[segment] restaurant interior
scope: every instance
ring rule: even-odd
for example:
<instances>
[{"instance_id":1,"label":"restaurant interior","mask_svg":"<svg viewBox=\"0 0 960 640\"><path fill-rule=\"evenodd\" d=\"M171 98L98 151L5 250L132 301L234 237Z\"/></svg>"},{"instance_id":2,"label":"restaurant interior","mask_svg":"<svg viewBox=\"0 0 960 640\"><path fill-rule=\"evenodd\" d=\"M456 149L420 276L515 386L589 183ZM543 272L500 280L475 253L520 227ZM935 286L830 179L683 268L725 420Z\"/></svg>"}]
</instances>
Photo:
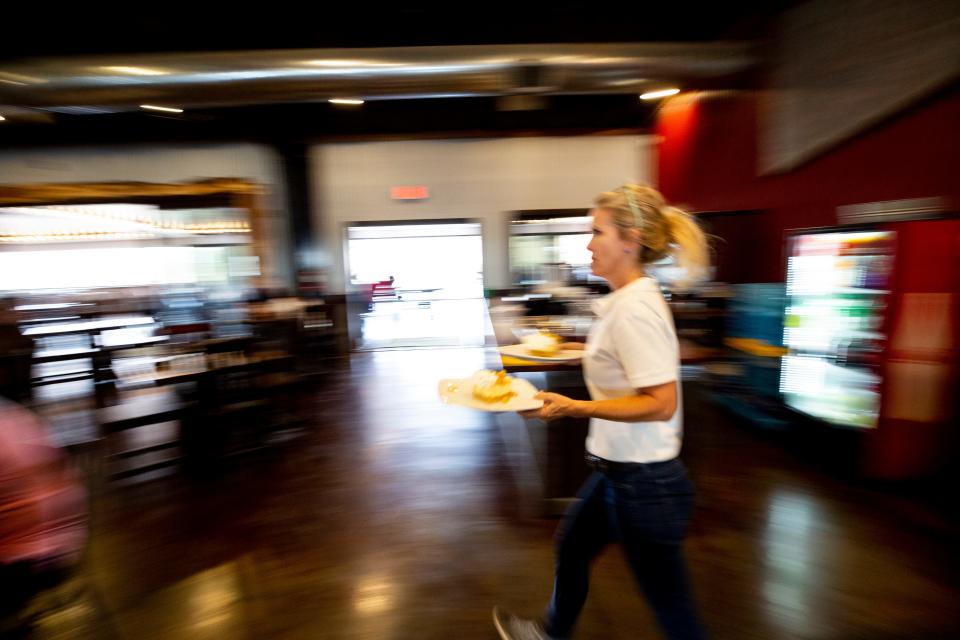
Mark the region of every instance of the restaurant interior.
<instances>
[{"instance_id":1,"label":"restaurant interior","mask_svg":"<svg viewBox=\"0 0 960 640\"><path fill-rule=\"evenodd\" d=\"M590 267L594 198L627 182L653 186L696 220L709 239L711 265L699 282L670 257L649 266L675 323L684 424L682 458L697 494L684 548L702 625L713 639L958 638L960 514L954 492L960 466L960 5L951 1L778 0L687 7L574 2L454 6L417 2L391 7L266 8L209 16L46 5L3 9L6 36L0 40L0 638L179 638L494 639L493 606L541 616L553 589L555 532L591 470L583 458L588 418L540 419L460 401L450 390L480 371L503 371L534 388L589 399L580 355L538 357L523 346L545 334L564 342L586 342L611 286ZM622 554L611 547L592 566L590 595L572 637L599 640L663 637Z\"/></svg>"}]
</instances>

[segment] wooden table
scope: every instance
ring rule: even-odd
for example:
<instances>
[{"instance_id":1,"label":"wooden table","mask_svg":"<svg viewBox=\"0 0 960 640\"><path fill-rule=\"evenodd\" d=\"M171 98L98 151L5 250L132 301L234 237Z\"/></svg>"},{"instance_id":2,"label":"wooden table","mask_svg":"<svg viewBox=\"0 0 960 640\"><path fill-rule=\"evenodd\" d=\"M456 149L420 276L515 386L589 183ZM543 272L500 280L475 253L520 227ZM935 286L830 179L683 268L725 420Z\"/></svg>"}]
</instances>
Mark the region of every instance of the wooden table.
<instances>
[{"instance_id":1,"label":"wooden table","mask_svg":"<svg viewBox=\"0 0 960 640\"><path fill-rule=\"evenodd\" d=\"M64 335L79 334L87 334L94 335L109 330L156 324L155 320L149 316L129 316L96 320L92 320L30 327L22 331L23 335L35 338Z\"/></svg>"},{"instance_id":2,"label":"wooden table","mask_svg":"<svg viewBox=\"0 0 960 640\"><path fill-rule=\"evenodd\" d=\"M210 364L210 360L206 358L197 366L159 370L153 373L130 376L120 381L125 388L141 388L149 386L162 386L193 382L208 376L238 372L254 367L269 364L274 364L295 358L290 354L284 354L259 357L245 357L237 359L225 358L221 364Z\"/></svg>"},{"instance_id":3,"label":"wooden table","mask_svg":"<svg viewBox=\"0 0 960 640\"><path fill-rule=\"evenodd\" d=\"M179 446L182 456L166 458L159 462L111 475L116 476L132 474L182 461L193 465L200 471L226 453L231 433L237 426L238 417L262 425L264 421L256 419L259 411L268 406L269 398L263 395L271 392L272 388L245 386L237 393L228 387L235 382L231 377L238 374L248 383L255 378L244 375L250 371L260 380L259 367L267 368L294 358L289 354L272 354L261 357L228 357L216 353L211 357L200 353L195 366L157 371L153 373L133 376L120 380L121 388L140 389L196 383L197 389L186 394L170 389L143 397L135 397L131 401L99 409L98 418L103 434L174 420L180 420L180 434L177 440L123 452L122 457L129 457L153 452L158 449Z\"/></svg>"}]
</instances>

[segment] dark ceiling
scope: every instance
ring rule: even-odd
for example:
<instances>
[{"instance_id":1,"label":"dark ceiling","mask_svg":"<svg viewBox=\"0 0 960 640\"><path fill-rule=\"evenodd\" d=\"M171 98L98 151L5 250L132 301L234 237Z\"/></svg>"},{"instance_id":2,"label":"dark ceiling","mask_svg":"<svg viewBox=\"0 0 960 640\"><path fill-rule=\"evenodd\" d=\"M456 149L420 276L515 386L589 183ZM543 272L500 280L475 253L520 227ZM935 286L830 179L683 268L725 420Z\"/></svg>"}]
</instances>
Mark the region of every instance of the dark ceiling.
<instances>
[{"instance_id":1,"label":"dark ceiling","mask_svg":"<svg viewBox=\"0 0 960 640\"><path fill-rule=\"evenodd\" d=\"M37 56L154 52L441 45L600 42L704 42L723 39L748 40L760 38L771 18L791 2L784 0L716 2L662 2L638 1L626 3L567 1L545 2L495 1L467 3L419 2L380 6L376 3L291 2L249 3L124 3L120 9L89 3L59 6L42 2L21 2L3 10L4 33L0 41L0 61Z\"/></svg>"},{"instance_id":2,"label":"dark ceiling","mask_svg":"<svg viewBox=\"0 0 960 640\"><path fill-rule=\"evenodd\" d=\"M89 4L64 6L40 3L4 9L4 36L0 41L0 64L38 57L133 53L436 45L614 42L663 42L762 41L776 15L794 2L776 0L765 2L657 3L637 1L625 5L600 2L416 2L382 8L364 3L265 3L249 4L125 3L119 11ZM0 130L0 146L213 139L243 139L279 143L307 141L339 136L488 135L636 130L650 127L655 106L629 95L547 96L543 108L535 111L502 111L494 98L393 100L369 103L358 109L344 109L321 103L209 108L172 116L143 113L96 115L49 114L43 122L14 123L9 119Z\"/></svg>"},{"instance_id":3,"label":"dark ceiling","mask_svg":"<svg viewBox=\"0 0 960 640\"><path fill-rule=\"evenodd\" d=\"M56 115L56 126L20 126L0 130L0 144L35 145L113 143L134 141L243 140L266 143L304 141L342 137L445 137L519 135L549 132L560 134L581 134L601 130L635 130L644 128L651 118L655 105L637 100L635 96L614 95L610 96L553 96L546 98L546 108L534 111L498 111L495 98L474 98L369 102L359 108L340 108L324 103L273 105L195 110L173 115L139 112L99 115Z\"/></svg>"}]
</instances>

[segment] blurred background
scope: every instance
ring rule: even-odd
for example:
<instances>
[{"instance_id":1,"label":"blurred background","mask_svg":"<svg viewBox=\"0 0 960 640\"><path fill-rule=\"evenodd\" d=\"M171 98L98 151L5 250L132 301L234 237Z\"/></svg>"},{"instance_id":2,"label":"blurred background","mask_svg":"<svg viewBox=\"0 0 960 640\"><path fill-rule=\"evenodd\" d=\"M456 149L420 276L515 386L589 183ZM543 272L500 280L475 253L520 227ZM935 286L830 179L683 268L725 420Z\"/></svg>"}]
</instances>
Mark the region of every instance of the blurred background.
<instances>
[{"instance_id":1,"label":"blurred background","mask_svg":"<svg viewBox=\"0 0 960 640\"><path fill-rule=\"evenodd\" d=\"M596 194L630 181L651 185L695 216L713 239L710 279L687 289L683 270L668 261L654 268L680 334L686 422L684 457L700 495L686 549L706 627L715 638L948 638L960 633L952 608L960 595L956 501L960 260L960 5L951 0L785 0L684 5L490 2L468 7L413 2L386 8L273 4L253 10L19 5L4 8L0 63L0 636L43 638L494 638L488 612L494 603L537 616L551 593L553 530L584 476L585 420L543 422L443 406L436 381L503 367L539 387L586 398L579 364L515 360L497 351L540 329L582 341L591 325L590 303L609 289L590 272L590 207ZM621 557L614 551L599 560L577 638L634 638L657 633Z\"/></svg>"}]
</instances>

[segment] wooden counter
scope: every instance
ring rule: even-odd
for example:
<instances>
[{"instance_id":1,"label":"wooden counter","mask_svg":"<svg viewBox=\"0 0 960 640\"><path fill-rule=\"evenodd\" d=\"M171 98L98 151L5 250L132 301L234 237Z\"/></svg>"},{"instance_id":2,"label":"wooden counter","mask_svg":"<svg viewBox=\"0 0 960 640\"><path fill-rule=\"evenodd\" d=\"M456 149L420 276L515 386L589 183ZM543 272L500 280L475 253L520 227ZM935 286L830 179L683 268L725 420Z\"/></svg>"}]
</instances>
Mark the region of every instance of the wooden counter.
<instances>
[{"instance_id":1,"label":"wooden counter","mask_svg":"<svg viewBox=\"0 0 960 640\"><path fill-rule=\"evenodd\" d=\"M524 420L516 414L504 413L497 418L519 486L523 511L530 516L561 516L573 499L577 489L589 473L584 460L584 445L590 422L582 418L563 418L546 423L539 420ZM550 362L532 361L501 355L502 367L514 375L526 379L539 389L555 392L576 399L589 399L580 362ZM680 342L681 364L693 364L718 358L722 350L700 346L683 338Z\"/></svg>"},{"instance_id":2,"label":"wooden counter","mask_svg":"<svg viewBox=\"0 0 960 640\"><path fill-rule=\"evenodd\" d=\"M510 356L501 355L502 367L512 373L530 372L577 371L581 369L581 361L569 362L547 362L526 360ZM679 344L681 365L692 364L709 361L721 357L722 353L721 349L703 346L686 339L680 339Z\"/></svg>"}]
</instances>

